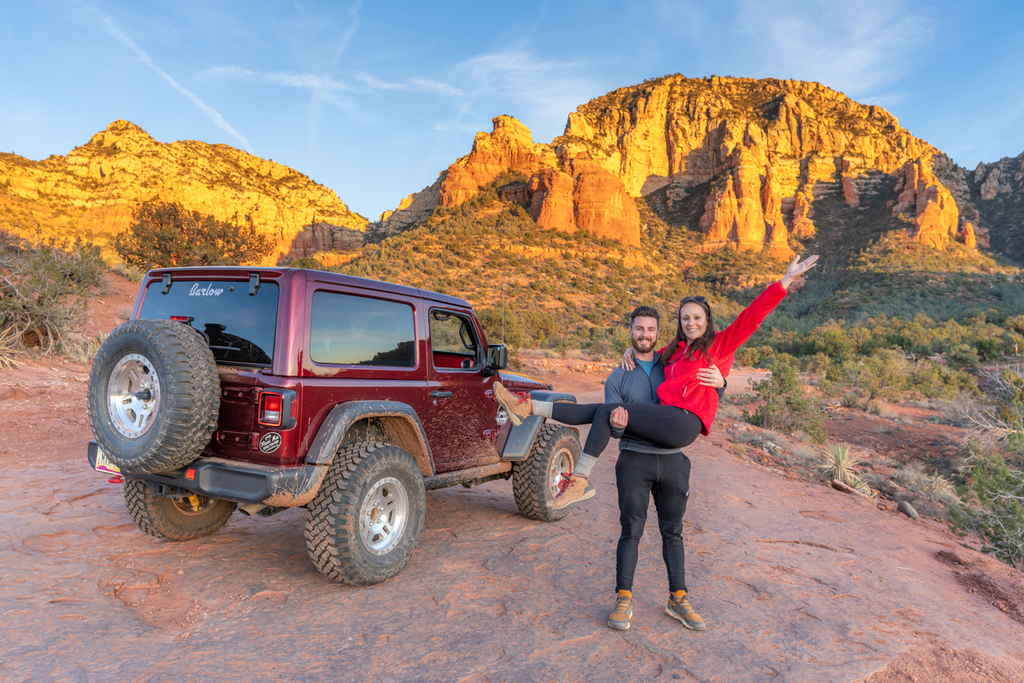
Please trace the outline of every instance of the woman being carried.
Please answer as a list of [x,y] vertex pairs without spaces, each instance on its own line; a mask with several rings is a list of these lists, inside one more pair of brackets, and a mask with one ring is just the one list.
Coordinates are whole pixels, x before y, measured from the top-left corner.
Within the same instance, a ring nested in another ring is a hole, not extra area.
[[532,401],[528,394],[513,394],[496,381],[494,387],[496,398],[507,410],[514,424],[520,425],[524,417],[538,415],[572,425],[593,423],[581,456],[571,475],[564,475],[553,508],[560,509],[593,497],[597,493],[588,479],[591,469],[607,445],[612,433],[611,415],[617,408],[626,413],[625,435],[641,438],[665,448],[682,448],[688,446],[701,434],[707,435],[718,409],[718,393],[697,375],[703,369],[715,364],[726,378],[735,360],[735,353],[759,327],[766,317],[784,298],[792,281],[816,265],[817,255],[812,255],[802,262],[796,257],[780,281],[770,285],[722,332],[716,334],[710,307],[704,296],[686,297],[680,303],[676,338],[660,352],[665,366],[665,380],[656,391],[661,404],[581,404]]

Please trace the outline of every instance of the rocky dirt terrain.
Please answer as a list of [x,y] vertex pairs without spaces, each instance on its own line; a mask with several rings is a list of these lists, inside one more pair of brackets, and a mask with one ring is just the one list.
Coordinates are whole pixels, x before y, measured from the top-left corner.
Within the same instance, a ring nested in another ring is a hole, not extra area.
[[[612,447],[594,471],[598,496],[556,524],[539,523],[518,516],[508,481],[428,492],[425,531],[414,557],[402,574],[380,586],[359,589],[330,583],[306,559],[302,510],[290,510],[266,520],[237,515],[212,537],[184,543],[163,542],[140,533],[126,513],[120,487],[87,467],[86,365],[38,358],[0,375],[0,406],[8,426],[0,435],[0,634],[0,680],[461,681],[831,681],[964,683],[1024,681],[1024,576],[962,545],[939,521],[912,520],[815,483],[779,476],[752,459],[729,452],[721,429],[688,450],[695,467],[685,529],[691,601],[709,623],[706,633],[690,632],[663,613],[667,588],[654,519],[641,545],[633,629],[613,632],[604,623],[613,598],[614,549],[618,531]],[[537,370],[584,400],[600,399],[603,370],[552,360]],[[135,293],[125,286],[93,303],[109,329]]]

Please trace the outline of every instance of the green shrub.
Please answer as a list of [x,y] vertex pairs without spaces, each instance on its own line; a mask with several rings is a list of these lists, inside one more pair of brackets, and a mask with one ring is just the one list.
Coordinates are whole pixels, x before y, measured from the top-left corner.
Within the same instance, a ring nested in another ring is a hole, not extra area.
[[1017,315],[1019,316],[1009,317],[1004,321],[1004,327],[1011,332],[1020,335],[1024,336],[1024,315]]
[[907,386],[911,372],[911,367],[904,353],[890,349],[882,349],[872,356],[846,364],[844,371],[847,384],[859,389],[865,394],[867,406],[876,399],[896,399]]
[[977,340],[974,345],[977,352],[978,358],[982,361],[994,360],[1002,355],[1005,344],[1004,340],[997,338],[987,338]]
[[975,348],[966,344],[958,344],[949,350],[946,355],[948,365],[953,368],[971,368],[976,367],[980,364],[980,360],[978,352]]
[[951,508],[951,520],[954,528],[972,531],[978,534],[986,544],[984,551],[993,554],[1001,560],[1019,569],[1024,569],[1024,475],[1019,466],[1012,466],[998,453],[985,449],[978,440],[964,444],[970,455],[962,468],[962,474],[968,481],[960,496],[969,502]]
[[296,259],[289,264],[289,267],[313,270],[327,271],[332,270],[314,257],[305,257]]
[[47,353],[57,350],[66,350],[85,322],[89,291],[102,283],[102,274],[106,268],[98,247],[79,240],[73,242],[51,239],[34,243],[0,231],[0,330],[14,329],[13,334],[23,345],[40,348]]
[[110,244],[126,264],[146,269],[181,266],[240,265],[259,262],[273,250],[275,244],[271,238],[259,232],[247,215],[244,224],[222,221],[196,211],[189,211],[179,203],[145,202],[133,212],[133,223],[127,230],[115,236]]
[[743,415],[746,422],[770,429],[792,433],[801,430],[805,432],[817,443],[823,442],[827,435],[822,426],[823,416],[812,400],[806,397],[802,383],[797,374],[796,364],[792,358],[782,354],[772,364],[770,378],[752,384],[752,391],[766,403],[751,413],[744,411]]

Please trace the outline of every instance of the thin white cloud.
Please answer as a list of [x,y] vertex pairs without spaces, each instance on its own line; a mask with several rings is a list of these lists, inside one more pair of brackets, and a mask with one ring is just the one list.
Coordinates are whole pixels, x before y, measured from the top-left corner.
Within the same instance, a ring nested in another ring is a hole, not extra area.
[[356,0],[350,7],[348,13],[351,21],[349,25],[342,34],[336,47],[333,59],[331,63],[332,68],[336,67],[342,55],[347,48],[348,44],[360,26],[360,18],[359,14],[362,6],[362,0]]
[[[542,138],[560,134],[567,113],[592,97],[596,86],[589,77],[579,75],[587,73],[587,63],[581,60],[543,60],[524,47],[513,47],[473,56],[452,68],[453,81],[459,84],[462,90],[470,94],[462,104],[462,112],[467,114],[478,101],[488,108],[488,118],[496,113],[490,111],[495,105],[516,108],[505,112],[524,120],[529,126],[538,128]],[[448,122],[440,127],[463,127],[455,122]]]
[[345,82],[330,76],[313,74],[300,74],[276,71],[269,72],[242,68],[235,66],[224,66],[205,69],[197,73],[198,78],[225,78],[254,83],[261,83],[316,91],[370,94],[387,91],[425,92],[456,96],[465,96],[463,91],[449,84],[422,78],[411,78],[401,82],[388,82],[367,74],[357,73],[352,77],[359,85]]
[[197,108],[209,117],[214,124],[242,144],[247,151],[252,152],[251,146],[247,139],[236,130],[225,120],[221,114],[204,102],[196,95],[183,86],[169,74],[155,64],[148,54],[143,49],[120,30],[111,18],[94,8],[86,5],[86,9],[94,15],[108,33],[135,53],[142,62],[173,88],[190,100]]
[[849,94],[867,96],[900,80],[923,58],[921,54],[934,38],[935,22],[925,14],[916,12],[908,2],[897,0],[862,0],[852,3],[823,0],[795,3],[785,0],[741,0],[735,15],[741,32],[751,39],[746,42],[757,46],[747,54],[747,60],[759,64],[757,69],[763,76],[770,69],[776,76],[818,81]]
[[204,78],[225,78],[253,83],[262,83],[304,89],[329,91],[360,92],[360,89],[337,80],[331,77],[312,74],[298,74],[276,71],[269,72],[246,69],[235,66],[225,66],[205,69],[197,73],[197,77]]

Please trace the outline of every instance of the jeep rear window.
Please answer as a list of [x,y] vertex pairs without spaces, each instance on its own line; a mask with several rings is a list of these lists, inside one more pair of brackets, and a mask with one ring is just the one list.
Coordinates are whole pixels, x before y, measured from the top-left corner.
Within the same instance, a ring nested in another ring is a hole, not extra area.
[[277,283],[263,282],[251,297],[248,282],[188,281],[173,281],[167,293],[162,293],[163,283],[157,280],[148,287],[139,318],[169,319],[173,317],[191,317],[191,326],[205,335],[216,361],[223,363],[268,366],[272,363],[276,325],[279,289]]
[[411,367],[415,366],[415,315],[412,307],[402,303],[322,291],[313,293],[312,303],[310,355],[314,363],[329,364]]

